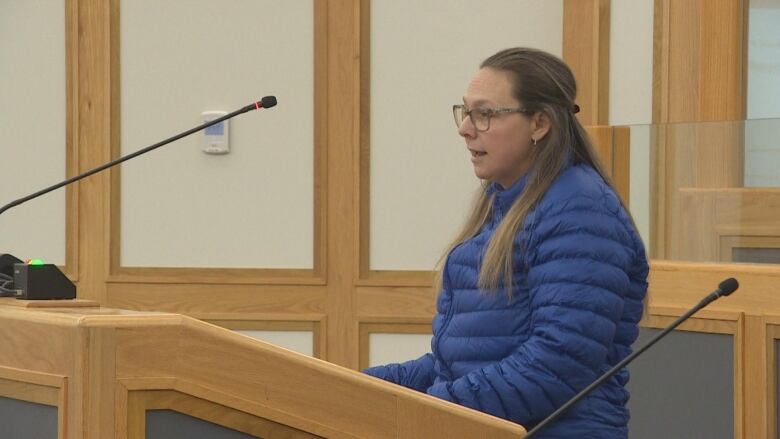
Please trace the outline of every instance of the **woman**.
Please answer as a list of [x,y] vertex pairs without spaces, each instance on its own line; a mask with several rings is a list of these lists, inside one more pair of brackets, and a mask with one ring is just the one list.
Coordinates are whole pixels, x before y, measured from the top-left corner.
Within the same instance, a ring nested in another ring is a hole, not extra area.
[[[476,176],[487,183],[463,230],[447,252],[439,277],[439,294],[433,326],[432,352],[412,361],[366,369],[368,374],[519,423],[530,429],[630,353],[642,314],[648,270],[644,249],[631,219],[597,160],[587,136],[574,114],[580,109],[575,105],[576,85],[571,71],[559,58],[535,49],[517,48],[502,51],[485,60],[467,88],[462,104],[453,107],[457,127],[470,153]],[[543,430],[538,437],[626,438],[629,413],[626,407],[628,372],[625,368]]]

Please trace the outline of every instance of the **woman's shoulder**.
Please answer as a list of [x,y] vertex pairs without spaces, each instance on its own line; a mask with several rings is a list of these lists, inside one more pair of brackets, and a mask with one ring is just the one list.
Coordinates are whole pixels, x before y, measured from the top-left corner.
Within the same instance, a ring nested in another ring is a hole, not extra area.
[[621,203],[614,191],[603,179],[593,167],[583,163],[570,166],[562,172],[560,176],[555,180],[541,200],[539,206],[542,211],[585,208],[587,210],[599,210],[604,209],[616,214],[621,210]]
[[595,169],[585,164],[578,164],[569,167],[556,179],[538,205],[535,220],[538,232],[562,233],[568,230],[575,230],[581,233],[611,237],[629,247],[638,247],[638,239],[633,231],[633,226],[630,216],[623,206],[617,194],[604,180]]

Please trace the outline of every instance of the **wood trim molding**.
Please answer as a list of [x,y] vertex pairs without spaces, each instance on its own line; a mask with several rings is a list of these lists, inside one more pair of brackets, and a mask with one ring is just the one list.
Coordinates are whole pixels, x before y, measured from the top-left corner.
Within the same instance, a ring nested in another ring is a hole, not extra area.
[[[66,91],[66,161],[65,165],[67,178],[78,174],[79,152],[77,147],[78,141],[78,107],[77,103],[78,53],[78,38],[76,34],[78,27],[78,2],[74,0],[65,0],[65,39],[66,73],[65,83]],[[78,281],[78,247],[79,239],[78,230],[79,194],[78,184],[66,186],[66,248],[65,265],[62,270],[73,282]]]
[[[116,77],[116,66],[112,64],[111,33],[117,31],[118,0],[79,0],[75,7],[77,32],[72,32],[76,75],[73,81],[76,117],[74,136],[78,150],[75,155],[78,160],[76,172],[84,172],[110,161],[110,149],[113,139],[111,131],[111,118],[116,116],[112,114],[111,90],[118,86],[112,82]],[[110,175],[102,173],[78,182],[78,290],[79,298],[96,300],[102,303],[105,297],[105,281],[108,260],[109,202]]]
[[755,349],[754,357],[759,360],[746,379],[748,389],[751,389],[754,402],[752,410],[746,412],[746,423],[751,426],[750,434],[744,437],[760,437],[773,438],[777,437],[778,422],[777,415],[778,394],[777,389],[778,378],[777,347],[776,343],[780,340],[780,314],[772,313],[755,319],[756,333],[761,336],[756,338],[757,349]]
[[762,235],[751,233],[747,230],[742,233],[736,234],[732,232],[722,232],[718,234],[718,252],[720,256],[720,261],[727,262],[731,262],[734,248],[741,248],[766,249],[780,249],[780,236],[774,235]]
[[725,264],[660,261],[652,261],[650,277],[650,306],[668,306],[691,307],[712,290],[723,280],[730,277],[737,277],[741,287],[731,296],[722,298],[708,306],[708,310],[720,310],[727,311],[738,310],[748,315],[759,316],[769,313],[780,313],[780,301],[777,296],[777,286],[780,282],[780,267],[769,265],[745,264]]
[[613,129],[613,149],[612,172],[612,177],[615,187],[625,206],[628,208],[630,199],[630,184],[631,134],[630,127],[624,126],[615,126]]
[[65,376],[52,374],[41,372],[36,372],[1,366],[0,367],[0,379],[43,387],[62,389],[66,388],[67,379]]
[[609,125],[609,79],[610,37],[610,0],[563,0],[563,58],[573,71],[579,86],[577,102],[582,111],[576,116],[583,125]]
[[146,412],[150,410],[170,410],[247,434],[259,437],[312,438],[321,437],[264,418],[202,399],[188,394],[173,390],[134,390],[127,393],[127,439],[137,438],[142,439],[146,437]]
[[326,312],[329,288],[322,286],[252,285],[230,285],[220,286],[200,284],[133,284],[111,283],[108,288],[106,305],[115,308],[168,312],[197,316],[234,314],[240,316],[253,315],[279,315],[285,318],[291,315],[297,315],[307,320],[312,315],[324,315]]
[[44,386],[0,378],[0,397],[57,407],[60,402],[60,389],[52,387]]
[[777,410],[778,399],[777,388],[778,377],[777,350],[776,342],[780,340],[780,317],[776,316],[765,318],[764,323],[765,334],[764,367],[762,371],[765,377],[765,386],[763,386],[764,391],[759,394],[765,405],[765,410],[757,412],[762,416],[755,419],[759,424],[765,426],[765,431],[757,431],[756,437],[776,438],[778,429]]
[[362,123],[355,123],[362,119],[361,105],[364,101],[363,67],[368,55],[360,50],[368,44],[364,41],[367,34],[364,24],[368,5],[368,0],[329,0],[327,4],[327,116],[328,120],[327,147],[328,186],[327,193],[327,280],[327,358],[330,362],[355,369],[358,365],[357,346],[357,329],[354,323],[354,281],[359,275],[359,258],[360,232],[359,227],[361,183],[361,139],[364,135]]
[[287,331],[296,331],[311,332],[312,340],[312,353],[313,357],[321,359],[327,358],[324,349],[327,345],[325,336],[326,330],[325,325],[326,317],[322,315],[313,316],[306,319],[305,316],[299,315],[282,316],[278,315],[266,315],[265,318],[253,318],[249,316],[232,314],[227,315],[208,317],[201,316],[195,317],[213,324],[232,330],[243,330],[276,331],[282,332]]
[[[231,410],[236,410],[255,417],[286,426],[292,429],[299,428],[305,428],[315,434],[327,437],[337,437],[341,433],[307,419],[300,418],[277,409],[270,405],[259,404],[184,380],[173,378],[140,378],[118,378],[117,393],[117,430],[121,431],[125,425],[130,429],[137,431],[140,421],[137,417],[143,413],[138,406],[146,407],[146,402],[136,398],[154,398],[154,393],[170,392],[184,397],[198,399],[212,407],[221,407],[228,410],[222,413],[227,413]],[[223,418],[215,417],[213,422],[232,428],[234,424],[224,424]],[[136,436],[142,438],[145,436]]]
[[360,92],[358,113],[360,124],[358,158],[357,163],[358,169],[355,174],[355,182],[358,197],[356,203],[356,235],[357,239],[355,250],[358,257],[356,263],[357,282],[362,282],[372,278],[370,267],[370,152],[371,114],[370,109],[371,71],[370,66],[371,60],[370,41],[371,27],[370,12],[371,0],[359,0],[360,6],[359,21],[360,25],[359,36],[360,69],[359,88]]
[[166,267],[116,267],[114,272],[105,279],[109,283],[148,283],[171,284],[191,283],[219,285],[254,284],[275,285],[326,285],[326,280],[316,274],[316,270],[296,269],[231,268],[194,268],[184,267],[180,268]]

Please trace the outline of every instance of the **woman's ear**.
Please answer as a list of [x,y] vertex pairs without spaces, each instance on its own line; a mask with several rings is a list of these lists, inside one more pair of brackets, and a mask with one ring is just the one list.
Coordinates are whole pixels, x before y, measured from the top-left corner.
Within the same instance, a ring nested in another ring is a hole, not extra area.
[[551,126],[551,122],[549,117],[545,112],[539,111],[532,116],[531,125],[531,133],[532,139],[539,141],[543,139],[547,134],[550,130]]

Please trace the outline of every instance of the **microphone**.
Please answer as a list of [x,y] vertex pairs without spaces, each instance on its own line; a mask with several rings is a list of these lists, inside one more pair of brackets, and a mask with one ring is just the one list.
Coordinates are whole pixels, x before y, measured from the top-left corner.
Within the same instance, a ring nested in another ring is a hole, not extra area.
[[204,129],[208,127],[233,117],[237,115],[262,108],[271,108],[277,105],[277,100],[275,96],[265,96],[259,102],[255,102],[233,112],[203,124],[135,152],[114,160],[83,173],[67,179],[61,182],[7,204],[0,209],[0,215],[11,208],[19,205],[52,191],[97,173],[131,159],[144,154],[172,142]]
[[562,406],[529,431],[527,433],[524,439],[530,438],[556,419],[585,396],[648,349],[687,319],[713,301],[723,296],[728,296],[740,287],[738,281],[733,278],[728,278],[720,283],[717,289],[704,298],[696,305],[676,320],[642,347],[625,358],[591,384],[569,400]]
[[[32,268],[20,263],[19,259],[7,254],[2,254],[0,258],[0,280],[4,280],[0,285],[0,296],[14,296],[20,299],[66,299],[75,298],[75,286],[61,272],[54,264],[34,264]],[[255,110],[272,108],[278,104],[275,96],[265,96],[259,101],[250,104],[230,113],[132,153],[126,155],[78,175],[72,177],[27,196],[20,198],[0,207],[0,214],[14,207],[53,191],[134,158],[240,114]],[[55,285],[52,292],[48,292],[51,285]],[[8,284],[16,285],[16,289]]]

